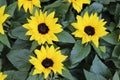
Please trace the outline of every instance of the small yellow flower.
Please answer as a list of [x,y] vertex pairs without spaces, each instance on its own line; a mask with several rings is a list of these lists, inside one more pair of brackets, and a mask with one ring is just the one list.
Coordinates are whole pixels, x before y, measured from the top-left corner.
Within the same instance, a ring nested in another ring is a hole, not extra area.
[[47,78],[51,71],[53,71],[55,75],[57,73],[62,74],[62,69],[64,69],[63,66],[64,66],[62,62],[68,57],[63,55],[62,54],[60,50],[57,49],[59,48],[56,49],[52,46],[48,47],[47,45],[46,49],[43,45],[41,48],[41,50],[37,50],[36,48],[35,53],[37,56],[37,58],[32,56],[29,56],[32,58],[29,60],[31,64],[33,64],[35,69],[33,73],[33,75],[38,74],[44,73],[44,77]]
[[0,8],[0,33],[3,34],[4,34],[3,25],[3,24],[5,21],[10,15],[6,14],[4,14],[5,8],[7,6],[3,6],[1,7]]
[[40,8],[41,7],[40,2],[40,0],[18,0],[18,4],[19,10],[23,5],[23,7],[26,13],[29,8],[30,13],[34,12],[33,11],[33,6],[36,6]]
[[53,12],[48,15],[47,15],[46,11],[45,13],[42,13],[41,10],[39,15],[38,11],[36,11],[35,14],[35,16],[31,16],[30,18],[32,19],[28,19],[28,23],[24,24],[23,27],[29,30],[27,31],[26,35],[31,35],[30,41],[31,40],[35,40],[40,44],[44,44],[46,42],[50,43],[48,44],[53,44],[52,40],[53,41],[58,41],[58,39],[55,34],[58,33],[60,33],[62,30],[62,26],[61,25],[57,23],[58,19],[59,18],[54,18],[55,12]]
[[90,4],[90,0],[67,0],[71,3],[72,3],[73,8],[79,13],[82,9],[83,8],[83,4]]
[[0,80],[6,80],[4,79],[8,76],[6,75],[1,72],[0,73]]
[[77,29],[76,31],[72,33],[76,37],[82,38],[82,44],[84,44],[84,43],[92,41],[96,46],[97,48],[99,45],[99,38],[106,35],[108,32],[104,31],[107,29],[103,26],[107,23],[103,21],[105,20],[103,19],[99,19],[99,16],[98,18],[97,13],[93,14],[92,13],[89,17],[88,12],[86,12],[83,17],[82,17],[78,15],[76,18],[77,18],[77,22],[76,23],[72,23],[73,27]]

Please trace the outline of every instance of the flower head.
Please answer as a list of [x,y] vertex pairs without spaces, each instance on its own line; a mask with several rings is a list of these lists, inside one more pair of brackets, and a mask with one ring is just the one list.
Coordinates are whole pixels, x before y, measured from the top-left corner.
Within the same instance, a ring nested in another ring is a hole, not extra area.
[[62,55],[61,51],[57,49],[56,49],[52,46],[48,47],[47,45],[46,49],[43,45],[41,48],[41,50],[37,50],[36,48],[35,53],[37,56],[38,57],[29,56],[32,58],[29,60],[31,64],[33,64],[35,69],[33,73],[33,75],[38,74],[44,73],[44,77],[47,78],[50,72],[53,71],[55,75],[57,71],[59,74],[62,74],[62,69],[64,69],[63,66],[64,66],[62,62],[68,57],[63,55]]
[[0,33],[3,34],[4,34],[3,26],[2,26],[5,21],[10,15],[6,14],[4,14],[5,8],[7,6],[4,6],[0,7],[0,19],[1,17],[0,22]]
[[90,4],[90,0],[67,0],[71,3],[72,3],[73,8],[79,13],[82,9],[83,8],[83,4]]
[[86,12],[83,17],[79,16],[77,16],[77,22],[76,23],[72,23],[73,27],[77,29],[76,31],[72,33],[76,37],[82,38],[82,44],[86,43],[87,42],[92,41],[98,48],[99,42],[99,38],[106,35],[108,32],[104,31],[107,29],[103,26],[107,23],[103,21],[105,20],[103,19],[99,19],[99,16],[98,18],[97,13],[93,14],[92,13],[89,17],[88,12]]
[[24,28],[28,29],[28,33],[27,31],[26,35],[31,35],[30,41],[31,40],[35,40],[40,44],[44,44],[46,42],[50,43],[48,44],[53,44],[52,40],[53,41],[58,41],[58,39],[55,34],[58,33],[59,33],[63,30],[62,29],[61,25],[56,23],[58,20],[58,18],[54,18],[54,16],[55,12],[53,12],[48,15],[47,15],[46,11],[45,13],[42,13],[41,10],[39,15],[37,11],[36,10],[35,16],[31,16],[31,19],[28,19],[28,23],[23,25]]
[[40,0],[18,0],[18,4],[19,10],[23,5],[23,7],[26,13],[29,8],[30,13],[34,12],[33,11],[33,6],[36,6],[40,8],[41,7],[40,4]]
[[6,75],[1,72],[0,73],[0,80],[6,80],[4,79],[8,76]]

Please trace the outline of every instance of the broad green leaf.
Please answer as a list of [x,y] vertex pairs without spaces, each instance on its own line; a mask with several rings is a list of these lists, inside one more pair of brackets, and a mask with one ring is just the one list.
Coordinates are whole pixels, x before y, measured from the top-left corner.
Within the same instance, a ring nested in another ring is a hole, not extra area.
[[30,51],[31,53],[39,44],[35,41],[33,41],[31,46]]
[[62,76],[68,79],[69,80],[78,80],[73,77],[68,69],[64,68],[62,71]]
[[116,45],[112,53],[112,57],[119,58],[120,56],[120,44],[119,44],[117,45]]
[[26,79],[29,80],[39,80],[39,79],[38,75],[28,75],[30,76]]
[[106,79],[101,75],[90,72],[89,72],[85,70],[84,71],[84,75],[85,73],[86,80],[108,80]]
[[59,17],[60,20],[65,18],[65,14],[66,14],[70,5],[69,3],[62,0],[58,0],[53,3],[49,5],[45,6],[43,10],[49,12],[55,11],[56,12],[56,16]]
[[112,80],[120,80],[119,76],[117,72],[115,72],[115,73]]
[[5,33],[4,35],[0,34],[0,42],[4,44],[5,45],[10,48],[10,44],[7,36]]
[[9,70],[10,71],[6,71],[3,73],[7,74],[7,78],[4,80],[25,80],[27,76],[28,72],[21,71],[17,71]]
[[118,43],[118,39],[119,31],[118,30],[113,32],[112,32],[107,35],[103,37],[102,38],[102,39],[111,44],[117,44]]
[[[116,22],[118,22],[119,21],[120,22],[119,17],[117,16],[120,16],[119,12],[120,14],[120,6],[119,2],[116,6],[115,12],[113,13],[115,13],[114,16]],[[120,23],[119,22],[118,25],[117,25],[119,28],[120,24]]]
[[28,40],[30,38],[26,35],[25,34],[27,30],[24,28],[20,26],[21,27],[15,27],[17,28],[13,29],[11,33],[12,33],[12,35],[20,39],[24,40]]
[[51,0],[49,0],[41,0],[41,2],[47,2]]
[[67,33],[69,32],[63,31],[58,34],[56,34],[57,38],[58,36],[59,42],[68,43],[74,43],[75,41],[73,37],[72,38],[71,34]]
[[1,42],[0,45],[0,52],[2,52],[2,51],[4,47],[4,46]]
[[100,50],[105,53],[106,53],[106,47],[104,46],[100,46]]
[[98,49],[92,42],[92,45],[95,51],[99,56],[99,57],[104,59],[109,55],[105,53],[104,52],[106,51],[102,51],[100,46],[99,48],[98,46]]
[[7,55],[7,57],[12,64],[19,70],[22,71],[29,71],[29,70],[31,66],[31,65],[28,60],[29,60],[29,58],[30,54],[31,54],[29,50],[25,49],[20,49],[16,50],[11,50]]
[[14,43],[12,47],[12,49],[29,49],[31,44],[30,43],[30,42],[25,40],[17,39]]
[[[99,3],[95,2],[90,5],[91,6],[85,7],[87,8],[83,10],[83,12],[96,13],[96,12],[100,13],[102,11],[103,7],[103,5]],[[82,12],[82,14],[83,14],[83,13]]]
[[31,72],[30,72],[28,77],[27,80],[44,80],[43,75],[44,74],[34,75],[33,74],[33,70],[32,68]]
[[74,46],[71,52],[70,59],[72,64],[80,63],[83,59],[87,57],[90,52],[91,48],[91,46],[89,44],[85,45],[81,44],[81,41],[79,40],[77,41],[76,41]]
[[2,59],[0,57],[0,72],[2,68]]
[[15,15],[14,14],[14,12],[17,6],[17,2],[15,2],[11,4],[6,8],[5,13],[9,14],[11,16]]
[[118,58],[111,58],[111,59],[117,68],[120,68],[120,56],[118,60]]
[[120,68],[120,44],[116,45],[112,53],[112,58],[111,58],[117,68]]
[[96,55],[95,57],[92,64],[91,69],[90,67],[91,72],[95,72],[93,73],[99,74],[107,78],[111,77],[112,75],[108,67],[103,63],[102,62]]
[[6,0],[0,0],[0,7],[4,5],[7,5]]
[[104,4],[109,4],[111,2],[115,2],[115,0],[94,0],[94,1]]

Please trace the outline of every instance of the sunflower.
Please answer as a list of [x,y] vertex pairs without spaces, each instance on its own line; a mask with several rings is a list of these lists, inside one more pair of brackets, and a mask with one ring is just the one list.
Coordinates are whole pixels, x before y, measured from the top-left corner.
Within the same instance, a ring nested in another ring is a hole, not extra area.
[[36,6],[40,8],[41,7],[40,4],[40,0],[18,0],[18,4],[19,10],[23,5],[23,7],[26,13],[29,8],[30,13],[34,12],[33,11],[33,6]]
[[51,71],[53,71],[55,75],[57,73],[62,74],[62,69],[64,69],[63,66],[64,66],[62,62],[68,57],[63,55],[62,54],[60,50],[59,51],[57,47],[56,50],[53,46],[53,45],[49,47],[47,45],[46,49],[44,46],[41,46],[41,50],[37,50],[37,49],[34,51],[37,56],[37,58],[32,56],[29,56],[32,58],[29,60],[31,64],[33,64],[35,69],[33,73],[33,75],[38,74],[44,73],[44,78],[47,78]]
[[44,44],[46,42],[50,43],[48,44],[53,44],[52,40],[53,41],[58,41],[58,39],[55,34],[56,33],[60,33],[62,30],[62,26],[59,24],[57,24],[58,18],[54,18],[55,12],[53,12],[48,15],[47,15],[46,11],[45,13],[42,13],[41,10],[39,15],[38,11],[36,11],[35,14],[35,16],[31,16],[30,18],[32,19],[28,19],[28,23],[23,25],[24,28],[28,29],[28,33],[27,31],[26,35],[31,35],[30,40],[34,40],[38,41],[39,44]]
[[82,44],[86,43],[87,42],[92,41],[96,46],[97,48],[99,44],[99,38],[106,35],[108,32],[106,32],[106,28],[103,26],[107,23],[103,20],[105,19],[99,19],[99,16],[98,18],[97,13],[93,14],[92,13],[89,17],[88,12],[86,12],[83,17],[82,17],[78,15],[76,18],[77,18],[77,22],[76,23],[72,23],[72,26],[77,29],[76,31],[72,33],[76,37],[82,38]]
[[1,72],[0,73],[0,80],[6,80],[4,79],[8,76],[6,75]]
[[6,14],[4,14],[5,8],[7,6],[4,6],[0,7],[0,19],[1,17],[0,22],[0,33],[3,34],[4,34],[3,26],[2,26],[5,21],[10,15]]
[[83,4],[90,4],[90,0],[68,0],[68,2],[72,3],[73,8],[79,13],[82,9],[83,8]]

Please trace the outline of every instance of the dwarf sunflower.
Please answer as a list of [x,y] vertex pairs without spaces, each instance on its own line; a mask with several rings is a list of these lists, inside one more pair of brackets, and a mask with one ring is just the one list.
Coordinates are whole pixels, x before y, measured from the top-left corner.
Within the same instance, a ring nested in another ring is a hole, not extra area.
[[67,0],[71,3],[72,3],[73,8],[79,13],[82,9],[83,8],[83,4],[90,4],[90,0]]
[[0,73],[0,80],[6,80],[4,79],[8,76],[6,75],[1,72]]
[[3,34],[4,34],[3,26],[2,26],[4,22],[10,15],[6,14],[4,14],[5,8],[5,6],[1,6],[3,7],[0,7],[0,19],[1,17],[0,22],[0,33]]
[[36,16],[31,16],[31,19],[28,19],[28,23],[23,25],[24,28],[28,29],[28,33],[27,31],[26,35],[31,35],[31,36],[30,40],[34,40],[38,41],[39,44],[45,44],[43,43],[48,42],[50,44],[54,43],[51,41],[58,41],[58,39],[55,34],[56,33],[60,33],[62,30],[61,25],[56,23],[58,20],[58,18],[54,18],[55,12],[53,12],[48,15],[47,15],[46,11],[45,13],[42,13],[41,10],[39,15],[37,10],[36,12],[35,15]]
[[34,12],[33,11],[33,6],[36,6],[40,8],[41,7],[40,4],[40,0],[18,0],[18,4],[19,10],[23,5],[23,7],[26,13],[29,8],[30,13]]
[[35,53],[37,56],[37,58],[36,58],[32,56],[29,56],[32,58],[29,60],[31,64],[33,64],[35,69],[33,73],[33,75],[38,74],[44,73],[44,77],[47,78],[50,72],[53,71],[55,75],[57,71],[59,74],[62,74],[62,69],[64,69],[63,66],[64,66],[62,62],[68,57],[63,55],[62,54],[60,50],[57,49],[59,48],[56,49],[52,46],[48,47],[48,45],[46,48],[42,46],[41,49],[42,50],[37,50],[36,48]]
[[87,11],[83,17],[79,16],[75,17],[77,18],[77,22],[76,23],[72,23],[73,27],[77,29],[76,31],[72,33],[76,37],[82,38],[82,44],[86,43],[87,42],[92,41],[96,46],[97,48],[99,44],[99,41],[98,41],[100,37],[104,36],[109,32],[104,31],[107,29],[103,26],[107,23],[103,21],[105,20],[103,19],[99,19],[99,16],[98,18],[97,13],[93,14],[90,15],[92,16],[88,16],[88,12]]

